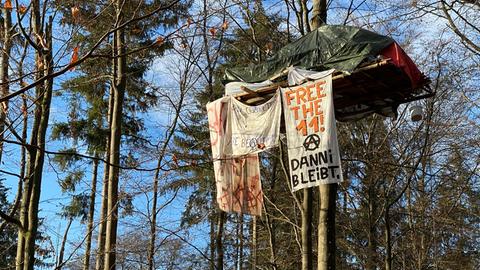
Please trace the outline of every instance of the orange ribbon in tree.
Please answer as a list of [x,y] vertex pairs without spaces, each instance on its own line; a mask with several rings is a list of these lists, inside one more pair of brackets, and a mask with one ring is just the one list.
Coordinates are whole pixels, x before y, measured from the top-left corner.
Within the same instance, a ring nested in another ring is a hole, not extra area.
[[[79,49],[78,46],[73,49],[72,59],[71,57],[70,65],[71,64],[72,64],[78,61],[79,58],[78,53]],[[71,71],[75,70],[75,66],[74,66],[70,68]]]
[[6,0],[5,5],[4,3],[4,8],[7,9],[12,9],[13,7],[11,1],[12,0]]

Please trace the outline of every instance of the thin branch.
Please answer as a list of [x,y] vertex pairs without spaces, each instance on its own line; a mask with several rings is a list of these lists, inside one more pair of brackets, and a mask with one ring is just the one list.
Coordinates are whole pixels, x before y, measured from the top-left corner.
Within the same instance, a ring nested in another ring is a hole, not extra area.
[[472,47],[473,49],[479,53],[480,53],[480,46],[477,45],[472,41],[463,33],[459,30],[457,26],[449,13],[446,6],[445,1],[441,1],[442,6],[442,10],[448,22],[450,27],[460,38],[460,39],[468,45]]

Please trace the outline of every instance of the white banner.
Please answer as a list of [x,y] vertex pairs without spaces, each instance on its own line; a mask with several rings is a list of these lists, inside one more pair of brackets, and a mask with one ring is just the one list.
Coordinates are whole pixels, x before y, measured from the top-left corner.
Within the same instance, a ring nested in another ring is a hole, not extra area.
[[231,124],[231,147],[227,148],[233,151],[226,154],[236,157],[261,152],[267,149],[278,146],[280,129],[281,109],[281,102],[280,93],[277,92],[271,99],[260,105],[252,106],[244,104],[232,97],[231,96],[230,108],[228,118]]
[[299,86],[286,88],[281,89],[286,128],[290,175],[293,191],[322,184],[333,183],[343,181],[338,145],[333,103],[332,86],[332,77],[331,74],[323,78],[313,81],[307,82]]

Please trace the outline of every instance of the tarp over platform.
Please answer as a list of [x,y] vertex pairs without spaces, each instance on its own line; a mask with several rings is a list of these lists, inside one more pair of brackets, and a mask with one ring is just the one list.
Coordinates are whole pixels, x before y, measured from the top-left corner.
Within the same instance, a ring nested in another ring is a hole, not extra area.
[[276,91],[277,87],[285,85],[289,72],[293,67],[306,70],[319,71],[334,69],[333,86],[335,113],[337,120],[342,121],[356,120],[367,116],[373,113],[378,113],[385,116],[397,116],[397,105],[429,97],[434,94],[429,87],[430,80],[420,72],[416,65],[393,39],[359,28],[347,26],[324,25],[295,41],[285,46],[273,56],[260,64],[238,67],[226,70],[223,81],[226,86],[226,94],[233,94],[246,103],[253,104],[262,100],[264,95],[269,95]]
[[275,78],[277,74],[281,73],[288,67],[293,66],[305,69],[321,71],[321,70],[334,69],[341,71],[352,72],[364,60],[368,58],[375,59],[379,52],[394,42],[394,40],[388,37],[380,35],[370,31],[350,26],[324,25],[314,30],[296,41],[289,44],[280,49],[276,54],[263,63],[229,69],[225,70],[224,83],[235,81],[250,82],[259,82]]

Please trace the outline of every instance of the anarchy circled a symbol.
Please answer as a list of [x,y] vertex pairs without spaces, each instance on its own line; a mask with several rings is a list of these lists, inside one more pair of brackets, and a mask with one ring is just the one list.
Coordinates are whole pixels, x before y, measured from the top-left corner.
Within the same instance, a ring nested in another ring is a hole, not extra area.
[[320,147],[320,141],[321,141],[320,137],[316,134],[312,134],[308,136],[307,136],[303,144],[304,147],[307,151],[311,151],[316,149]]

